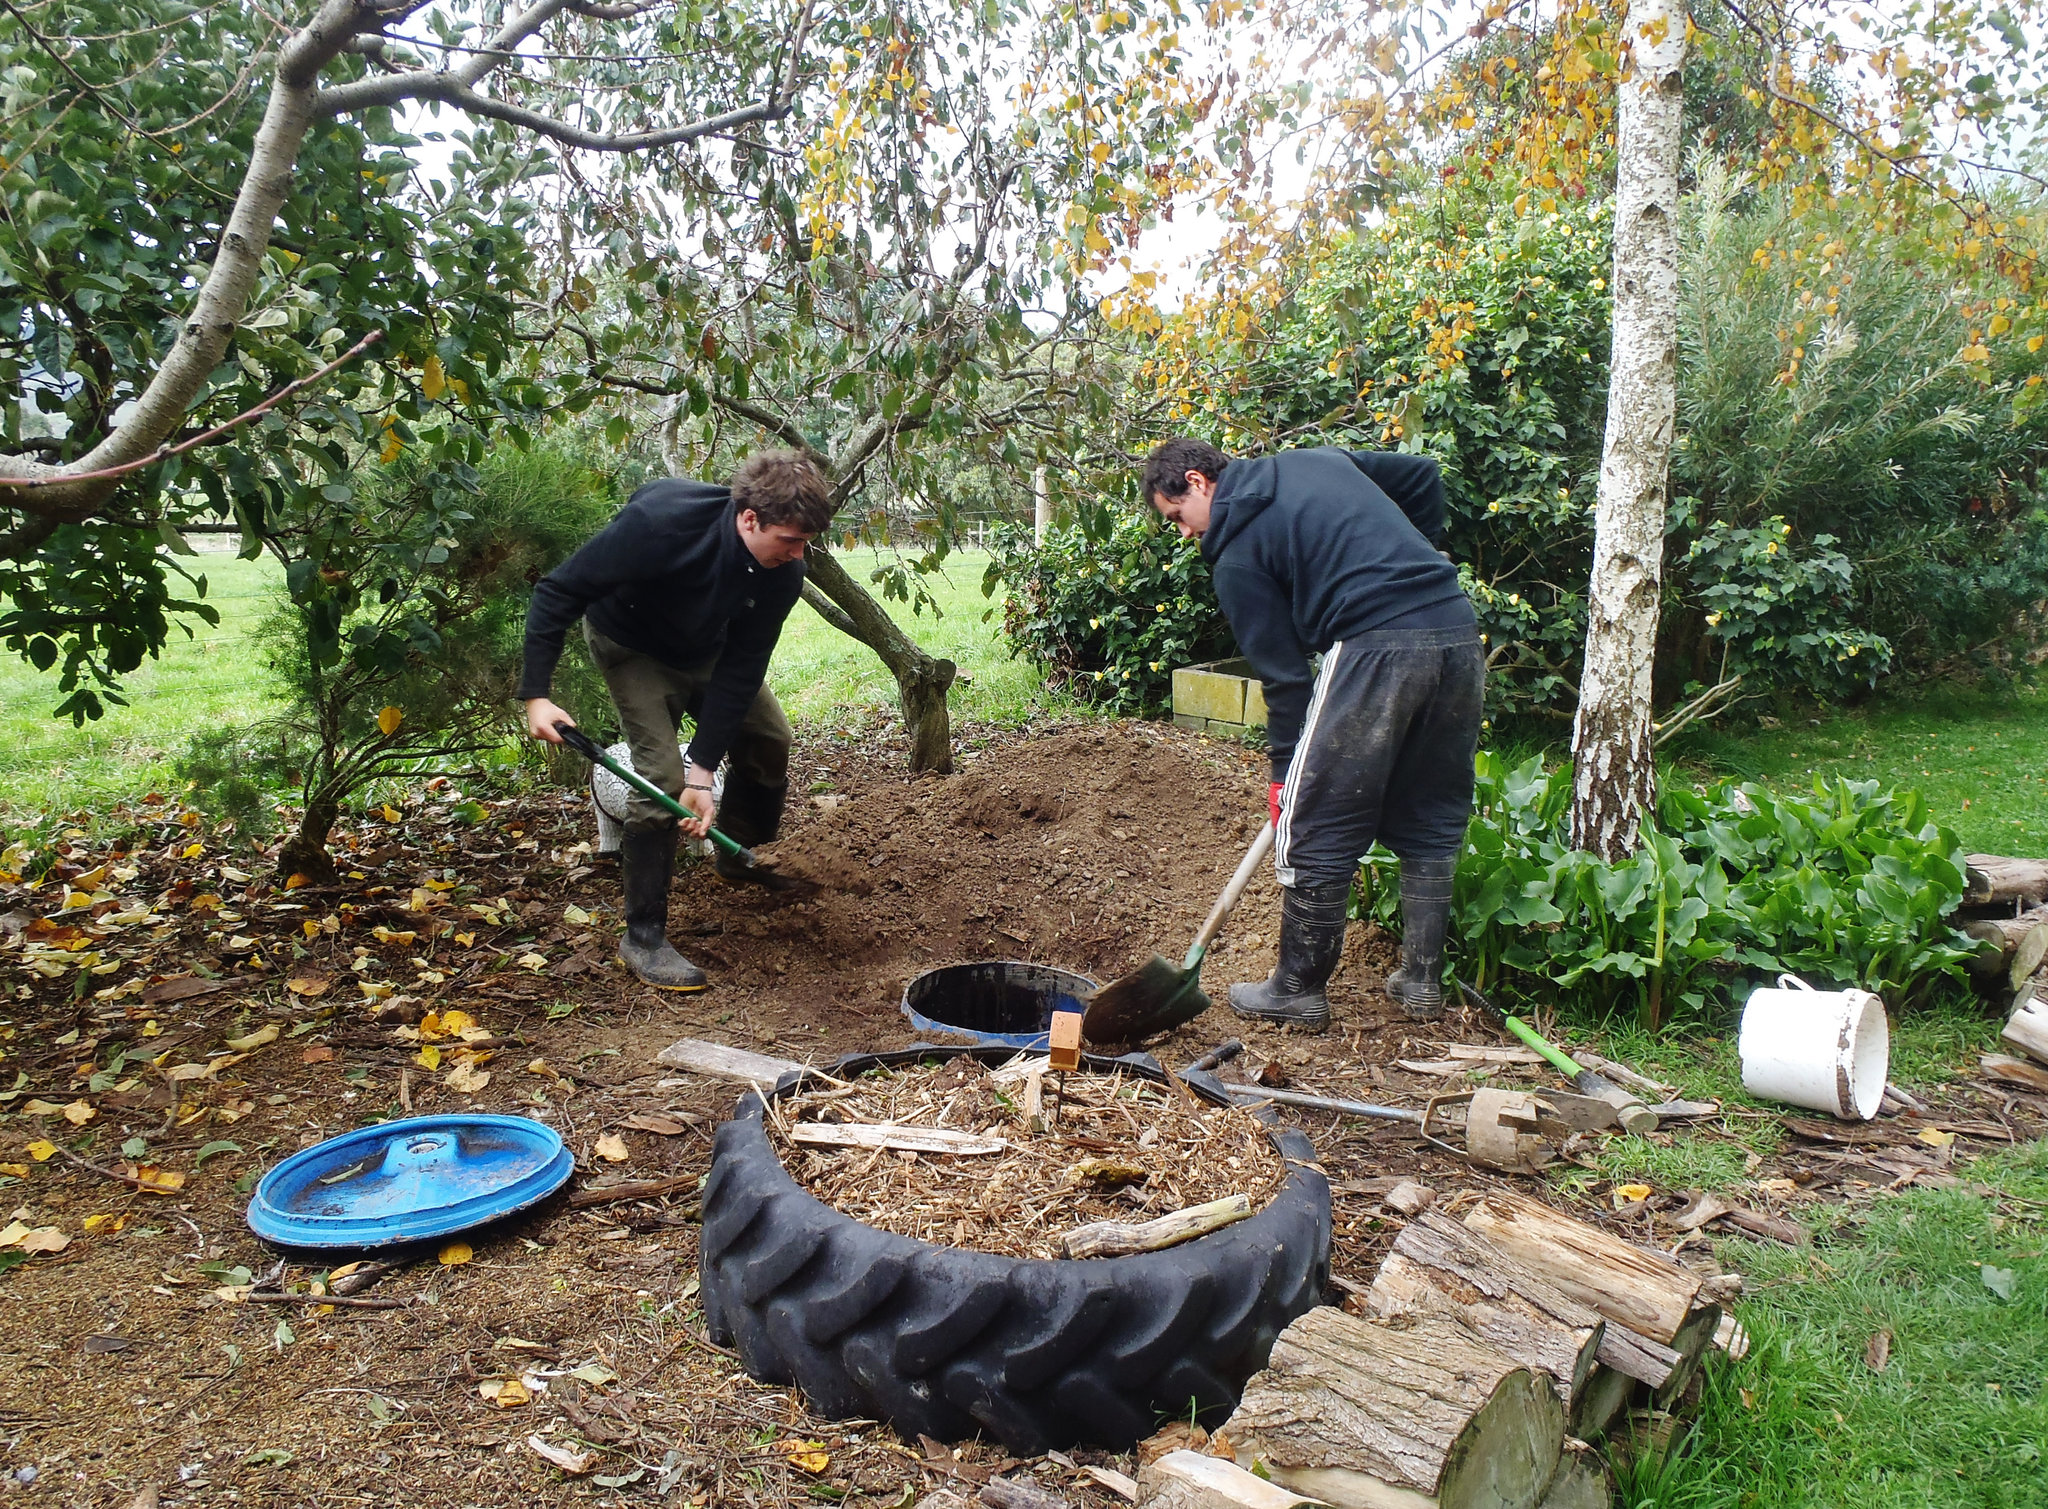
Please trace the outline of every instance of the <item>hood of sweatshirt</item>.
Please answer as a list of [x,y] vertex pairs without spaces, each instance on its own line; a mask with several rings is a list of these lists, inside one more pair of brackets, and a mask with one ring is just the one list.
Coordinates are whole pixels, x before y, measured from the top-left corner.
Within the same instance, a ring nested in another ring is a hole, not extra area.
[[1273,455],[1230,461],[1218,482],[1211,506],[1209,526],[1201,538],[1201,552],[1205,561],[1213,565],[1232,541],[1275,502],[1278,467]]

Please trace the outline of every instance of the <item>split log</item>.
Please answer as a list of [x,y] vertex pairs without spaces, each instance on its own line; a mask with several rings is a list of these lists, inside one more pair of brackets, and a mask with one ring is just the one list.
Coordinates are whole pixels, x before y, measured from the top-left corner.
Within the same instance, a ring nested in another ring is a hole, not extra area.
[[2001,1033],[2002,1040],[2037,1062],[2048,1064],[2048,1000],[2040,986],[2030,983],[2021,993],[2010,1018]]
[[1549,1378],[1489,1346],[1452,1320],[1428,1315],[1398,1330],[1323,1307],[1295,1319],[1275,1342],[1267,1368],[1253,1377],[1222,1433],[1244,1467],[1262,1467],[1273,1482],[1340,1509],[1384,1509],[1391,1505],[1453,1509],[1535,1509],[1558,1464],[1565,1420]]
[[785,1073],[801,1070],[804,1066],[790,1060],[772,1057],[703,1040],[684,1038],[657,1053],[657,1062],[670,1067],[746,1084],[755,1084],[764,1090],[771,1089]]
[[1701,1278],[1666,1256],[1648,1251],[1533,1200],[1506,1192],[1489,1192],[1481,1196],[1467,1216],[1465,1224],[1571,1296],[1611,1321],[1671,1347],[1697,1308]]
[[2048,900],[2048,860],[1975,854],[1966,856],[1966,883],[1965,904],[1974,906],[2016,902],[2034,906]]
[[1248,1195],[1239,1194],[1174,1212],[1143,1223],[1100,1222],[1073,1229],[1061,1239],[1062,1255],[1071,1259],[1102,1258],[1163,1250],[1250,1217],[1252,1211]]
[[1639,1381],[1626,1373],[1602,1363],[1596,1365],[1580,1393],[1568,1422],[1570,1436],[1584,1440],[1597,1440],[1606,1436],[1627,1413],[1637,1394]]
[[1222,1458],[1182,1448],[1140,1468],[1137,1502],[1141,1509],[1297,1509],[1317,1502],[1266,1480]]
[[2048,1069],[2023,1059],[2001,1055],[1983,1054],[1980,1058],[1980,1067],[1986,1075],[2002,1084],[2041,1094],[2048,1094]]
[[1377,1273],[1367,1299],[1372,1314],[1384,1320],[1433,1314],[1452,1318],[1512,1359],[1550,1376],[1567,1411],[1572,1410],[1595,1363],[1606,1323],[1597,1313],[1570,1297],[1456,1220],[1426,1211],[1404,1228]]
[[1615,1501],[1614,1487],[1610,1473],[1598,1454],[1582,1442],[1567,1443],[1551,1483],[1540,1502],[1540,1509],[1611,1509]]
[[2005,977],[2014,990],[2039,968],[2048,951],[2048,907],[2037,907],[2012,917],[1980,919],[1963,924],[1962,931],[1971,938],[1989,946],[1968,961],[1970,970],[1981,977]]
[[1011,1146],[1007,1140],[941,1128],[884,1124],[803,1122],[790,1127],[791,1140],[802,1145],[871,1148],[962,1156],[994,1154]]

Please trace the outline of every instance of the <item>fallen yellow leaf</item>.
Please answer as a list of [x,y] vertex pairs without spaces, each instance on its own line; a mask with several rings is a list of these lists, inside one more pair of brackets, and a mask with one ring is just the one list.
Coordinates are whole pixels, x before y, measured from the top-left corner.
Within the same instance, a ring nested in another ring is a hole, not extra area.
[[472,947],[475,942],[475,933],[459,932],[454,935],[454,941],[460,946],[466,949]]
[[595,1150],[598,1156],[612,1162],[624,1162],[630,1157],[629,1152],[622,1138],[613,1132],[599,1137],[595,1145]]
[[45,1162],[59,1151],[55,1144],[45,1139],[37,1139],[28,1143],[25,1149],[37,1163]]
[[470,1244],[462,1241],[452,1241],[440,1248],[437,1261],[443,1266],[456,1266],[470,1262],[474,1254]]
[[93,1233],[112,1222],[110,1232],[119,1232],[125,1225],[126,1217],[115,1213],[100,1213],[86,1217],[82,1223],[84,1231]]
[[241,1037],[229,1038],[225,1040],[226,1046],[237,1052],[249,1052],[276,1040],[280,1031],[278,1024],[273,1022]]
[[469,1014],[457,1008],[440,1014],[439,1021],[440,1030],[447,1035],[459,1035],[476,1025],[476,1020]]
[[310,918],[301,923],[303,935],[309,939],[319,936],[320,924]]
[[1623,1184],[1615,1188],[1613,1192],[1614,1202],[1617,1208],[1647,1199],[1653,1192],[1652,1187],[1644,1184]]
[[473,1062],[465,1062],[452,1069],[441,1082],[447,1087],[462,1094],[475,1094],[487,1085],[491,1076],[488,1071],[479,1070]]
[[15,1244],[26,1254],[62,1252],[69,1244],[71,1238],[56,1227],[41,1227],[27,1232]]
[[[315,977],[294,977],[286,981],[286,987],[288,991],[306,998],[315,998],[325,993],[330,987],[329,981]],[[309,928],[317,933],[317,924],[307,923]]]
[[571,904],[564,908],[563,915],[563,921],[570,925],[580,926],[590,924],[592,920],[591,914],[579,906]]
[[64,1108],[61,1104],[37,1098],[26,1103],[22,1108],[22,1113],[27,1115],[41,1117],[61,1114]]
[[186,859],[196,859],[204,853],[204,847],[202,843],[194,842],[181,851],[182,857]]
[[438,1069],[440,1062],[440,1048],[433,1044],[428,1044],[422,1047],[415,1060],[423,1067],[431,1071]]
[[143,1192],[166,1196],[177,1193],[183,1188],[186,1176],[182,1172],[160,1168],[152,1165],[129,1165],[124,1169]]
[[386,821],[395,824],[401,821],[401,814],[387,803],[382,806],[381,812]]
[[25,1221],[17,1219],[10,1223],[4,1230],[0,1230],[0,1248],[14,1246],[32,1230]]
[[402,709],[393,705],[387,705],[380,710],[377,720],[380,733],[387,738],[391,737],[401,725],[404,715]]
[[97,1116],[98,1112],[88,1103],[83,1100],[76,1100],[62,1107],[64,1119],[74,1125],[83,1125]]
[[829,1466],[831,1458],[824,1443],[804,1440],[786,1440],[778,1446],[792,1466],[809,1473],[816,1474],[824,1472]]
[[1927,1145],[1938,1148],[1947,1147],[1954,1143],[1957,1134],[1931,1127],[1921,1130],[1918,1134],[1918,1140]]
[[531,1401],[531,1391],[518,1379],[487,1380],[479,1385],[478,1391],[483,1398],[501,1408],[511,1408],[525,1405]]
[[444,892],[454,889],[459,882],[454,881],[428,878],[425,882],[426,889],[436,892]]
[[295,872],[287,877],[283,888],[288,891],[296,889],[310,883],[308,877],[301,873]]
[[30,1171],[30,1166],[26,1164],[8,1162],[0,1164],[0,1175],[5,1175],[17,1178],[25,1177]]

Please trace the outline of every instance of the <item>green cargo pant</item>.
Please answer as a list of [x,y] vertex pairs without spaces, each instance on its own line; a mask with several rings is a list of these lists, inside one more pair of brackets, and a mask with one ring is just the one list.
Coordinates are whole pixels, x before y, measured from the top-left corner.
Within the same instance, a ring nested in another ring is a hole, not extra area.
[[[584,636],[593,660],[606,681],[631,752],[633,768],[667,794],[679,798],[685,782],[685,765],[677,736],[683,717],[694,712],[716,663],[681,670],[616,643],[584,623]],[[786,781],[793,734],[776,698],[764,682],[747,712],[729,750],[730,775],[764,787],[781,787]],[[668,827],[676,822],[672,814],[635,791],[628,800],[627,823],[629,827]]]

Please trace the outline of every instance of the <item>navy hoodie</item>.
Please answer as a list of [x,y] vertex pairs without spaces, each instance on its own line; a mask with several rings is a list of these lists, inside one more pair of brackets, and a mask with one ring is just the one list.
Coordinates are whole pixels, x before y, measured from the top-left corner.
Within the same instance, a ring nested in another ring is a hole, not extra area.
[[1285,779],[1313,687],[1308,655],[1370,631],[1399,628],[1451,628],[1477,624],[1454,567],[1438,550],[1446,518],[1438,464],[1426,457],[1322,447],[1229,462],[1218,482],[1201,548],[1239,647],[1265,685],[1273,780]]
[[800,595],[804,574],[802,559],[773,569],[761,567],[740,537],[729,488],[682,478],[646,482],[607,526],[535,586],[529,609],[520,700],[547,696],[566,632],[579,617],[620,645],[684,671],[716,663],[697,710],[688,757],[704,769],[716,769],[762,684],[783,623]]

